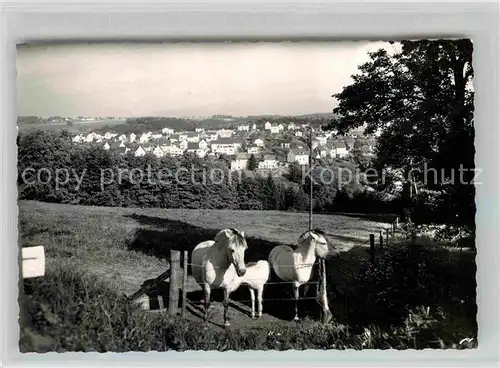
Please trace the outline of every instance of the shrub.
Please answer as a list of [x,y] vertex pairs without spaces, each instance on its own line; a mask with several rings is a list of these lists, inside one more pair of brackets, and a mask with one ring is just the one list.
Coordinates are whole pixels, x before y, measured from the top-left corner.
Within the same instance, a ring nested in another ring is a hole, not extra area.
[[468,328],[472,330],[476,329],[475,313],[476,309],[475,294],[475,265],[473,256],[459,252],[455,254],[441,248],[435,242],[425,238],[410,239],[404,238],[393,242],[378,251],[375,264],[367,260],[362,263],[357,276],[349,289],[349,322],[359,325],[374,323],[384,326],[401,323],[406,315],[408,310],[423,305],[433,308],[451,308],[470,322]]

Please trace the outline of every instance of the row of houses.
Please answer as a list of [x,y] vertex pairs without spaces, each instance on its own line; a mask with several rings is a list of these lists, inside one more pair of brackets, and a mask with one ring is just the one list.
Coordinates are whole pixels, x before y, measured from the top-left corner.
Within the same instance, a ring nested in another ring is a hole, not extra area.
[[78,143],[101,143],[107,141],[119,141],[127,143],[138,143],[142,144],[153,141],[170,139],[172,142],[186,140],[189,142],[194,143],[203,139],[208,141],[220,138],[229,138],[233,136],[234,132],[232,129],[222,129],[215,131],[206,131],[202,128],[197,128],[196,131],[175,133],[174,129],[168,128],[163,128],[161,132],[155,133],[151,132],[143,133],[139,135],[132,133],[128,135],[124,134],[119,135],[116,133],[107,132],[103,135],[93,132],[86,134],[88,135],[80,134],[73,137],[73,142]]
[[[257,169],[274,169],[284,165],[278,161],[274,155],[268,154],[262,155],[254,155],[257,160]],[[232,171],[239,170],[244,170],[248,168],[248,165],[251,155],[247,153],[240,153],[235,155],[235,158],[231,162],[231,167],[230,167]]]

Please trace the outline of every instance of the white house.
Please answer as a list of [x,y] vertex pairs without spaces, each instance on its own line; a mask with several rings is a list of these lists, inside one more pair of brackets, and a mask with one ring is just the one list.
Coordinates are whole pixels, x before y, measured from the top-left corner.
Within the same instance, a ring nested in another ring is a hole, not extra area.
[[140,145],[135,152],[134,153],[134,154],[136,157],[143,156],[147,153],[145,151]]
[[290,130],[295,130],[296,128],[295,124],[292,122],[291,121],[288,125],[287,129]]
[[163,137],[163,135],[161,134],[153,134],[151,135],[152,139],[159,139]]
[[188,136],[188,133],[184,132],[183,133],[179,133],[178,136],[178,140],[181,141],[186,140]]
[[159,158],[164,156],[165,153],[164,152],[160,146],[156,146],[153,151],[153,154],[157,157]]
[[199,133],[204,132],[205,129],[200,127],[196,127],[198,128],[195,128],[195,132]]
[[287,162],[290,163],[298,162],[299,165],[307,165],[309,162],[309,152],[306,151],[302,149],[297,149],[299,150],[290,150],[287,156]]
[[124,143],[124,141],[121,141],[120,145],[119,146],[120,148],[125,147],[126,147]]
[[186,150],[189,143],[187,140],[181,140],[181,142],[179,144],[180,149],[184,150],[182,151]]
[[254,123],[252,126],[252,130],[254,131],[257,130],[257,125]]
[[319,140],[315,139],[312,142],[312,147],[313,149],[317,148],[321,144]]
[[318,141],[320,145],[326,145],[327,143],[327,136],[316,136],[316,140]]
[[344,142],[339,141],[333,143],[333,148],[330,152],[331,157],[335,157],[339,158],[347,156],[348,152],[347,148]]
[[104,138],[108,140],[110,140],[110,139],[115,137],[117,134],[115,133],[107,132],[104,134]]
[[136,138],[136,134],[132,133],[131,133],[129,137],[130,137],[130,143],[134,142]]
[[264,128],[266,130],[271,130],[272,125],[269,121],[265,123]]
[[149,134],[145,133],[143,133],[139,139],[139,143],[145,143],[149,141],[150,139],[150,138]]
[[326,157],[328,153],[328,149],[324,146],[318,146],[314,151],[313,153],[315,158],[322,158]]
[[166,145],[162,146],[162,150],[166,153],[165,154],[172,156],[178,156],[183,154],[183,150],[177,145]]
[[221,154],[234,155],[240,145],[236,140],[228,138],[221,138],[219,139],[211,142],[211,148],[213,152]]
[[277,167],[278,166],[278,162],[275,157],[274,155],[264,155],[263,159],[264,160],[259,162],[258,167],[260,169],[272,169]]
[[270,129],[270,131],[272,134],[276,134],[280,132],[279,126],[277,125],[272,125]]
[[77,143],[79,143],[83,141],[84,139],[81,135],[77,135],[72,138],[72,142]]
[[122,142],[127,140],[127,138],[125,134],[123,134],[119,136],[118,139],[118,140],[122,141]]
[[288,142],[284,142],[280,143],[281,148],[290,148],[290,143]]
[[296,138],[297,137],[301,137],[303,136],[303,132],[299,130],[298,129],[295,133]]
[[174,133],[174,129],[173,129],[166,127],[162,129],[162,133],[166,135],[170,135]]
[[231,138],[233,134],[233,130],[229,129],[220,129],[218,132],[218,136],[221,138]]
[[206,149],[204,149],[200,148],[198,143],[188,143],[186,150],[187,152],[196,154],[200,157],[204,157],[206,154]]
[[94,138],[94,134],[92,133],[90,133],[86,136],[85,141],[88,143],[93,142]]
[[238,131],[249,131],[249,125],[247,124],[243,124],[245,125],[239,125],[237,128]]
[[117,147],[117,152],[121,154],[125,154],[129,152],[130,150],[130,148],[126,147],[119,147],[118,149]]
[[203,150],[206,150],[208,147],[208,145],[206,141],[202,139],[198,143],[199,148]]
[[280,123],[278,126],[278,130],[281,131],[285,130],[284,129],[284,125]]
[[347,138],[346,137],[345,143],[347,150],[351,150],[354,146],[354,144],[355,140],[351,137]]
[[186,140],[190,143],[194,143],[199,142],[200,138],[199,133],[193,132],[188,132],[186,136]]
[[103,147],[103,149],[108,150],[110,149],[110,145],[106,142]]
[[147,152],[151,152],[153,149],[153,145],[148,143],[149,144],[146,144],[142,145],[142,146],[146,153]]
[[259,146],[255,145],[252,145],[247,148],[247,153],[250,154],[256,154],[260,153],[261,149]]
[[250,156],[246,153],[240,153],[236,155],[235,159],[231,161],[231,170],[245,170],[247,167]]
[[179,135],[177,134],[173,134],[168,137],[168,141],[171,143],[174,143],[180,141]]
[[255,139],[253,143],[258,147],[263,147],[264,145],[264,141],[262,139],[258,138],[256,139]]
[[208,141],[218,140],[218,132],[214,131],[207,131],[206,133],[205,131],[205,136]]

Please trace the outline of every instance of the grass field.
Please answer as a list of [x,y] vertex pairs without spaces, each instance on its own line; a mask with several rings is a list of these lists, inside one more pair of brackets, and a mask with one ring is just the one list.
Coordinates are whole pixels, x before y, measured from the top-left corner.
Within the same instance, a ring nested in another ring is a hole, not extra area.
[[[267,211],[233,211],[138,209],[72,206],[19,200],[19,243],[21,247],[40,245],[45,246],[47,261],[47,274],[44,278],[25,282],[26,298],[22,307],[31,321],[22,329],[20,347],[26,351],[71,350],[124,351],[131,350],[202,349],[315,348],[360,348],[384,346],[389,340],[392,347],[429,347],[429,343],[420,345],[405,328],[392,328],[385,332],[376,329],[371,331],[379,336],[379,340],[366,339],[364,327],[355,334],[345,327],[351,322],[344,312],[336,307],[338,300],[332,301],[337,321],[328,327],[309,320],[316,314],[306,315],[299,330],[290,322],[293,305],[289,302],[265,303],[264,310],[266,314],[262,320],[251,320],[248,316],[248,304],[238,301],[248,297],[235,294],[230,311],[233,328],[220,334],[221,306],[216,307],[212,319],[214,323],[199,331],[199,312],[194,304],[189,310],[188,320],[181,323],[161,313],[146,313],[125,304],[123,297],[137,291],[144,281],[156,277],[167,268],[165,260],[172,248],[190,250],[201,241],[212,238],[220,228],[235,227],[245,231],[249,247],[247,254],[248,261],[266,259],[271,248],[279,243],[293,244],[308,225],[308,214]],[[325,230],[332,247],[339,252],[339,257],[328,263],[329,284],[347,290],[359,275],[360,267],[367,258],[368,234],[388,226],[387,223],[349,216],[314,215],[314,225]],[[194,302],[201,296],[200,289],[192,279],[188,286],[188,298]],[[459,334],[465,335],[474,330],[459,322]],[[412,311],[408,318],[414,314],[420,318],[427,312]],[[304,303],[302,309],[313,310],[315,305]],[[433,316],[428,316],[430,325],[436,323]],[[189,335],[190,328],[197,332],[195,336]],[[291,291],[273,289],[279,293]],[[393,335],[383,338],[388,333]]]

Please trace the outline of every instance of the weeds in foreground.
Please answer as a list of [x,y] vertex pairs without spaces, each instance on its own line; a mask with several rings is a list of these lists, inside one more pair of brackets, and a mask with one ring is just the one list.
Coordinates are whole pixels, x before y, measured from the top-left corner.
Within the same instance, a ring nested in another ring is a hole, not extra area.
[[198,350],[239,350],[368,349],[388,349],[458,348],[473,347],[475,340],[460,344],[460,340],[471,336],[454,336],[447,332],[446,316],[440,311],[423,306],[409,311],[403,324],[386,329],[371,325],[355,332],[347,326],[335,322],[327,325],[309,320],[303,321],[300,326],[292,326],[279,323],[245,328],[222,330],[209,324],[200,328],[199,322],[178,320],[161,313],[148,313],[126,303],[125,297],[116,295],[110,286],[91,275],[74,268],[67,262],[52,268],[44,278],[25,281],[25,295],[20,301],[22,311],[20,348],[21,352],[74,351],[118,352],[135,351]]

